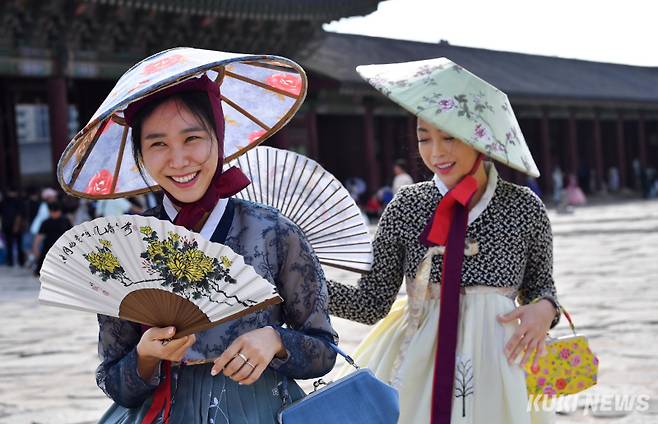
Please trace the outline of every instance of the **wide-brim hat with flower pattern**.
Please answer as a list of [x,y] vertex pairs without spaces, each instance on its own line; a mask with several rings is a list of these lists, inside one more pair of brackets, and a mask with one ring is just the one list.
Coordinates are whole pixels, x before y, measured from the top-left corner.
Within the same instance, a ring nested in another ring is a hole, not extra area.
[[506,94],[487,82],[446,58],[437,58],[428,60],[400,63],[359,66],[355,69],[361,76],[378,90],[405,109],[439,129],[461,140],[486,155],[512,168],[534,177],[539,177],[539,171],[532,157]]
[[58,180],[63,189],[74,196],[95,199],[115,198],[136,195],[159,187],[148,174],[145,181],[133,160],[131,129],[126,123],[123,114],[129,104],[191,78],[207,75],[220,86],[221,105],[225,119],[224,162],[228,162],[261,143],[285,125],[300,107],[306,94],[307,78],[302,68],[293,61],[279,56],[242,54],[187,48],[174,48],[153,55],[136,64],[123,75],[85,127],[76,134],[64,152],[58,164]]

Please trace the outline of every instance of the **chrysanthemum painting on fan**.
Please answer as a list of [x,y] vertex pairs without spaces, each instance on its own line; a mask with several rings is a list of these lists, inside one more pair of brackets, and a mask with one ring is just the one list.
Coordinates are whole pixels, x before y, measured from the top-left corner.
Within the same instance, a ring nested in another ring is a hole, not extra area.
[[[147,249],[139,255],[143,260],[142,264],[147,273],[154,277],[144,280],[134,281],[128,276],[111,249],[111,242],[105,239],[99,239],[100,245],[96,247],[97,251],[82,255],[89,263],[89,268],[91,273],[100,277],[104,282],[110,279],[116,280],[126,287],[147,282],[160,282],[163,287],[170,287],[173,293],[179,294],[189,300],[195,300],[205,296],[213,302],[221,302],[210,295],[214,292],[226,295],[219,285],[222,281],[233,284],[237,283],[235,279],[229,275],[228,270],[232,263],[226,256],[222,256],[218,259],[209,257],[199,250],[197,240],[190,239],[173,232],[168,232],[166,240],[159,240],[158,235],[150,226],[144,226],[138,229],[143,235],[141,239],[147,243]],[[250,306],[255,301],[242,301],[233,295],[234,300],[246,306]]]
[[257,274],[242,258],[226,246],[205,240],[199,235],[165,221],[152,218],[127,215],[113,218],[101,218],[77,226],[65,233],[47,255],[41,275],[42,286],[39,299],[43,303],[114,316],[149,325],[161,327],[173,325],[177,328],[177,338],[199,331],[281,301],[273,286]]

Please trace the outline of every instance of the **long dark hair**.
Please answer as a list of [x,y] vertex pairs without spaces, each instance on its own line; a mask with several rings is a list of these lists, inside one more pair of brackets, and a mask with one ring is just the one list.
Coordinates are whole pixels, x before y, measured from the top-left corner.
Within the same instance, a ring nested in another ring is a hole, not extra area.
[[[216,135],[216,123],[213,116],[211,104],[206,92],[191,91],[189,92],[177,93],[167,97],[161,98],[147,104],[135,114],[132,120],[133,124],[131,128],[132,152],[135,163],[142,178],[147,186],[149,185],[142,166],[141,132],[144,120],[150,116],[157,107],[170,100],[174,100],[179,108],[186,107],[198,120],[211,137]],[[222,166],[220,159],[218,166]]]

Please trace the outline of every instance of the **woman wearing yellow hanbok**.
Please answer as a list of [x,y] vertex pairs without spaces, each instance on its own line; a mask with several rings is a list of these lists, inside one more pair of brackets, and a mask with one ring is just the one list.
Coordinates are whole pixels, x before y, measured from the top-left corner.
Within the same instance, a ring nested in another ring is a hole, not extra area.
[[[505,94],[446,58],[416,62],[358,67],[357,71],[378,90],[418,117],[417,132],[419,153],[425,165],[434,175],[431,180],[402,188],[384,211],[373,243],[374,259],[372,270],[364,275],[355,287],[329,281],[330,312],[341,317],[370,324],[380,321],[358,348],[354,360],[400,390],[400,423],[481,423],[522,424],[552,422],[550,413],[529,412],[525,376],[519,362],[534,361],[544,350],[544,335],[558,321],[556,294],[552,274],[552,232],[543,203],[528,189],[500,179],[490,158],[534,177],[539,174]],[[404,280],[407,296],[395,301]]]

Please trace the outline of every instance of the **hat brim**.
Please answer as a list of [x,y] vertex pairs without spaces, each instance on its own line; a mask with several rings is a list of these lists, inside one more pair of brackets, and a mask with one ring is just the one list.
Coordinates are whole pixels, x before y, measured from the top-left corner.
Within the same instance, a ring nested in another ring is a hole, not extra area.
[[130,68],[120,79],[89,122],[70,142],[59,161],[57,172],[59,183],[66,192],[74,196],[92,199],[107,199],[132,196],[160,188],[147,173],[144,179],[133,159],[131,131],[123,118],[123,110],[131,103],[183,81],[209,73],[220,87],[225,123],[224,152],[226,163],[260,144],[288,123],[303,103],[307,89],[307,80],[304,70],[295,62],[279,56],[238,54],[188,48],[175,48],[153,55]]

